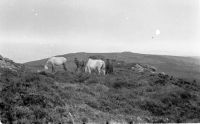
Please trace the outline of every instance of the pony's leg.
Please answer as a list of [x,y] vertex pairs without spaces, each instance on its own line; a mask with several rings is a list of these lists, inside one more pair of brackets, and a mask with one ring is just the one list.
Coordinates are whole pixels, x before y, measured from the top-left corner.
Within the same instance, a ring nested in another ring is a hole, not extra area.
[[107,73],[108,75],[108,69],[107,68],[104,70],[106,75]]
[[67,70],[66,65],[67,64],[63,63],[63,67],[66,72]]
[[53,64],[52,67],[52,72],[55,72],[55,68]]
[[79,71],[80,65],[78,62],[77,65],[76,71]]
[[107,74],[106,73],[105,69],[101,70],[103,71],[103,75]]
[[80,72],[83,72],[83,67],[81,65],[80,70]]
[[85,73],[91,73],[89,71],[89,67],[85,67]]
[[101,73],[101,68],[97,68],[99,76]]
[[91,69],[89,67],[88,70],[89,74],[91,74]]
[[79,66],[77,64],[75,72],[79,71]]

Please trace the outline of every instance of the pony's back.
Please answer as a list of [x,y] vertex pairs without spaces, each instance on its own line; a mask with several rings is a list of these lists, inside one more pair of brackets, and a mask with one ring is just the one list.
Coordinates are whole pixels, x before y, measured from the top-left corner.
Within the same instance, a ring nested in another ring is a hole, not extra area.
[[67,59],[64,57],[52,57],[48,59],[44,67],[47,71],[48,67],[47,65],[50,64],[53,66],[56,65],[60,66],[58,65],[62,65],[67,62]]

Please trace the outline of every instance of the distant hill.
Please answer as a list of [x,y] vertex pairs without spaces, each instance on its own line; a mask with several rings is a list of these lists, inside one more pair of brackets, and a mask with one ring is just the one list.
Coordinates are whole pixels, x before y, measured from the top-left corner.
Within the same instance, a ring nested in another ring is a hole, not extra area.
[[[102,56],[106,58],[114,59],[120,61],[124,61],[127,63],[137,63],[148,64],[156,67],[160,72],[164,72],[167,74],[172,75],[176,77],[193,80],[194,79],[200,80],[200,59],[191,57],[170,56],[164,55],[155,55],[141,54],[129,52],[109,53],[90,53],[80,52],[78,53],[73,53],[61,55],[59,55],[57,56],[62,56],[67,58],[69,61],[68,68],[72,69],[72,68],[76,66],[73,63],[73,61],[75,57],[82,60],[88,60],[86,59],[90,56]],[[47,59],[43,59],[41,60],[33,61],[25,63],[25,65],[30,67],[38,69],[42,69]]]

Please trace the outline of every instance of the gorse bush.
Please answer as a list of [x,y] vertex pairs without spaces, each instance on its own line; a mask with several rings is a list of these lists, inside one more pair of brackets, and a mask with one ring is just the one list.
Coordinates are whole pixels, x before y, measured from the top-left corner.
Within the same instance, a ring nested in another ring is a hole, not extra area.
[[0,103],[0,107],[2,119],[3,122],[8,123],[13,123],[11,122],[20,123],[32,123],[33,119],[39,123],[45,123],[43,122],[46,118],[46,121],[51,120],[51,116],[47,113],[53,111],[54,107],[59,106],[64,106],[64,103],[60,97],[56,94],[56,90],[52,87],[55,85],[51,82],[46,82],[48,77],[45,77],[36,73],[28,72],[24,73],[24,75],[17,75],[14,73],[9,72],[11,71],[3,71],[2,77],[0,82],[3,86],[1,91],[0,92],[0,96],[1,100]]

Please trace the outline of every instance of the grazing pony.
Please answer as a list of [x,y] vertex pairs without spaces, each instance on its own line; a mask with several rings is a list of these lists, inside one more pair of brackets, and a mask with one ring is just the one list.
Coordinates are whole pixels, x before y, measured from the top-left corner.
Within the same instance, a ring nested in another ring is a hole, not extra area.
[[74,62],[76,66],[76,71],[75,69],[76,72],[80,70],[82,71],[80,72],[84,71],[85,63],[82,59],[82,61],[80,61],[76,58],[75,57]]
[[55,72],[55,66],[59,66],[62,65],[64,70],[67,71],[66,65],[67,59],[64,57],[52,57],[50,58],[49,58],[44,66],[45,70],[49,69],[48,68],[48,64],[51,64],[52,68],[52,72]]
[[113,73],[113,63],[109,61],[111,60],[107,59],[106,60],[106,74],[110,74]]
[[85,68],[85,72],[89,72],[90,75],[92,70],[96,70],[97,69],[98,70],[98,74],[100,75],[102,71],[105,76],[105,62],[102,60],[98,60],[89,58]]

